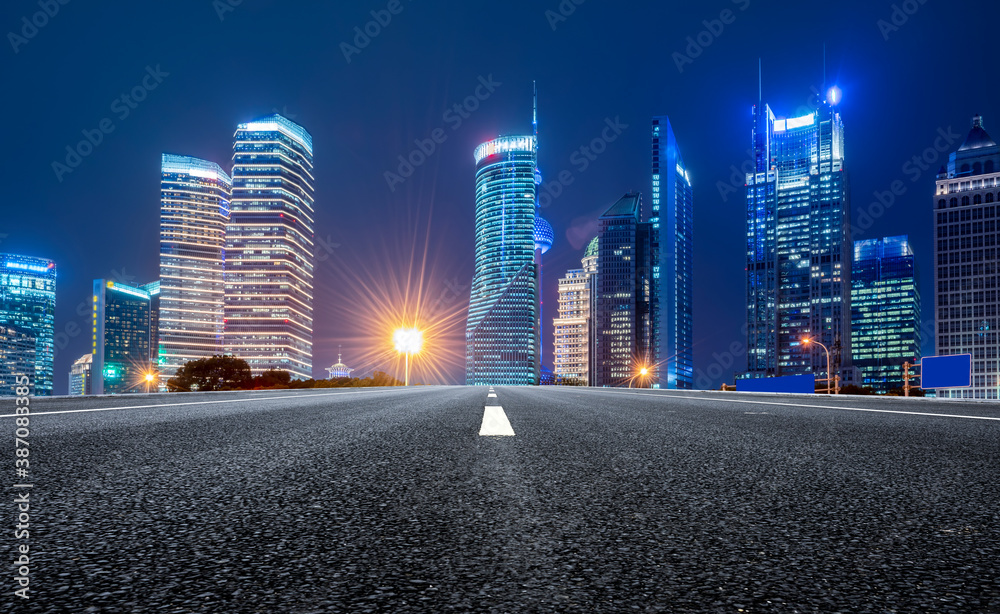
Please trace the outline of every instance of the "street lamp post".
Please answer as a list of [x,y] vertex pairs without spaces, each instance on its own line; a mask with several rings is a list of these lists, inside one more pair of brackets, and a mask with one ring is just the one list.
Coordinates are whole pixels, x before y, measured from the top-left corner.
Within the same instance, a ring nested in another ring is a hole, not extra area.
[[404,385],[409,386],[409,359],[411,354],[416,354],[420,352],[422,345],[422,332],[414,328],[395,330],[394,337],[394,344],[397,352],[405,354],[405,378]]
[[155,374],[152,372],[147,372],[145,376],[146,387],[147,389],[147,394],[151,392],[151,385],[155,378]]
[[[823,348],[826,354],[827,369],[827,394],[831,394],[831,387],[833,380],[830,365],[830,356],[829,351],[825,345],[818,341],[812,338],[803,338],[801,342],[805,345],[808,345],[813,342]],[[839,392],[839,385],[838,387],[838,394]]]

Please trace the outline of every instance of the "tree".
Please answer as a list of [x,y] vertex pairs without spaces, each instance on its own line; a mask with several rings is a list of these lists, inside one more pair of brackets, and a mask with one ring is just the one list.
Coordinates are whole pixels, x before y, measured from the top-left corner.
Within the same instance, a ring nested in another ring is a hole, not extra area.
[[288,388],[291,381],[291,374],[287,371],[273,369],[262,372],[262,374],[253,378],[253,388]]
[[177,370],[175,376],[169,379],[167,383],[168,390],[188,392],[193,390],[204,391],[237,390],[249,388],[253,380],[250,368],[246,361],[230,356],[222,356],[216,355],[211,357],[187,362]]

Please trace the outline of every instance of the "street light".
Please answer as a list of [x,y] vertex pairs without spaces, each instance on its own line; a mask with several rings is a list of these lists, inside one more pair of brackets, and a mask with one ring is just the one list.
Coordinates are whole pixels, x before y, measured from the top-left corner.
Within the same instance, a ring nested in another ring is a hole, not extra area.
[[414,328],[402,328],[396,330],[393,337],[395,348],[397,352],[404,353],[406,358],[405,377],[405,386],[409,386],[409,358],[411,354],[416,354],[421,351],[423,339],[422,332]]
[[150,387],[155,378],[155,374],[152,372],[147,372],[145,375],[145,380],[147,389],[147,393],[151,393]]
[[826,354],[827,368],[827,394],[831,394],[831,387],[833,380],[830,367],[830,355],[826,346],[820,342],[812,338],[803,338],[801,342],[805,345],[808,345],[813,342],[823,348]]

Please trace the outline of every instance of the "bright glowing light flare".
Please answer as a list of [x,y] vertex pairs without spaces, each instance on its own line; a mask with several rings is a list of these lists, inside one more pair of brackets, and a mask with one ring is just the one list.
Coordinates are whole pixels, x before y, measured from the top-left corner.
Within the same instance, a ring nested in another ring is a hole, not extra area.
[[423,343],[423,336],[422,332],[414,328],[402,328],[396,330],[393,336],[394,346],[398,352],[408,354],[417,354],[421,351]]

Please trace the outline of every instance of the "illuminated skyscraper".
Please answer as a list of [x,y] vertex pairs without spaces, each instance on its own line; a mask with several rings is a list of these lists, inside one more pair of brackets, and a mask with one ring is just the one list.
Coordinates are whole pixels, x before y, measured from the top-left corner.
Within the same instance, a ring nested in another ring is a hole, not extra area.
[[161,168],[160,278],[158,290],[150,284],[147,288],[156,303],[153,355],[157,357],[163,381],[175,374],[176,370],[187,362],[223,353],[224,266],[226,243],[226,226],[229,220],[231,179],[217,164],[191,157],[163,154]]
[[540,376],[538,270],[535,261],[536,152],[537,142],[533,136],[509,136],[496,139],[480,145],[475,151],[476,171],[476,224],[475,267],[466,332],[466,380],[468,385],[537,385]]
[[93,357],[91,371],[91,392],[95,395],[146,392],[145,375],[151,370],[150,357],[150,294],[141,288],[98,278],[93,285]]
[[652,201],[650,219],[653,293],[651,303],[653,362],[653,387],[676,389],[693,389],[693,192],[688,171],[684,165],[676,139],[668,117],[660,116],[652,119]]
[[950,154],[947,166],[937,176],[934,204],[936,236],[935,249],[936,349],[940,355],[972,354],[972,388],[938,390],[938,396],[953,398],[997,399],[1000,391],[1000,319],[998,293],[997,234],[1000,216],[1000,147],[985,130],[982,116],[975,116],[969,134],[958,150]]
[[647,387],[654,383],[649,376],[637,379],[641,369],[651,367],[654,350],[652,343],[652,269],[651,238],[652,224],[641,222],[642,209],[641,197],[637,192],[624,195],[599,218],[598,253],[594,323],[593,386],[606,387],[624,386]]
[[313,139],[306,129],[276,114],[239,125],[234,138],[234,156],[231,213],[226,238],[225,309],[225,352],[248,361],[254,376],[273,369],[288,371],[295,379],[312,378],[314,237]]
[[593,279],[597,269],[598,251],[598,238],[595,237],[588,246],[582,261],[582,268],[568,271],[565,277],[559,280],[559,288],[558,317],[554,318],[554,357],[555,375],[563,381],[571,381],[584,385],[589,384],[592,309],[591,311]]
[[[811,373],[826,374],[826,357],[817,344],[802,345],[803,338],[812,338],[829,348],[833,362],[847,367],[851,360],[850,305],[852,243],[850,236],[850,205],[844,158],[844,131],[841,117],[829,101],[809,115],[785,119],[776,118],[770,107],[762,102],[755,106],[752,140],[756,171],[746,175],[747,217],[746,271],[747,277],[747,377],[769,377]],[[836,87],[831,92],[830,101],[836,103]]]
[[150,294],[151,299],[150,304],[150,363],[153,365],[159,365],[159,354],[158,335],[160,304],[160,281],[155,281],[139,286],[143,290]]
[[0,253],[0,326],[11,328],[24,335],[34,338],[36,345],[32,394],[39,396],[50,396],[53,390],[54,325],[56,279],[55,263],[46,259]]
[[916,261],[906,235],[854,242],[852,281],[852,343],[853,365],[861,371],[861,385],[873,388],[881,394],[903,387],[902,366],[905,362],[918,363],[921,355],[921,308]]

